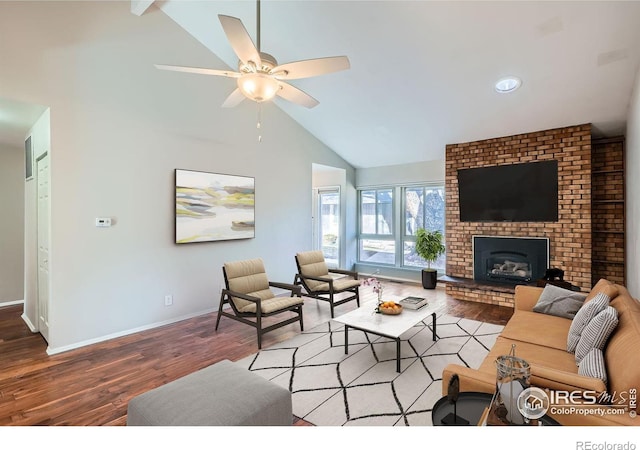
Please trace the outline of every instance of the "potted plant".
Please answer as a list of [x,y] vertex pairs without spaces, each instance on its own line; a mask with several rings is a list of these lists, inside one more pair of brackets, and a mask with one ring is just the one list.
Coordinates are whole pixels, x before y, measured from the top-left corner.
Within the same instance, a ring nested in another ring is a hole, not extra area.
[[442,233],[438,230],[434,231],[428,231],[423,228],[419,228],[416,232],[416,244],[415,248],[418,255],[424,259],[427,263],[427,268],[422,270],[422,284],[425,289],[433,289],[436,287],[437,279],[437,270],[431,268],[431,264],[437,260],[439,256],[445,252],[445,247],[442,241],[443,237]]

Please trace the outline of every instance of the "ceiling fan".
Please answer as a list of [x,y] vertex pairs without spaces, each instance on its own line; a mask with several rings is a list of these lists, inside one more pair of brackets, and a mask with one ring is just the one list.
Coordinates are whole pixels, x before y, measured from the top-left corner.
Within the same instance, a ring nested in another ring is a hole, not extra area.
[[222,76],[237,79],[237,87],[226,99],[221,107],[234,107],[246,98],[259,103],[270,100],[276,95],[295,104],[310,108],[316,107],[320,103],[308,94],[288,83],[289,80],[313,77],[343,70],[350,69],[349,57],[343,56],[329,57],[297,61],[279,65],[274,57],[260,50],[260,0],[257,0],[257,47],[253,42],[245,27],[240,19],[225,15],[218,15],[220,21],[224,31],[235,53],[239,57],[238,71],[221,70],[167,65],[155,65],[158,69],[209,75]]

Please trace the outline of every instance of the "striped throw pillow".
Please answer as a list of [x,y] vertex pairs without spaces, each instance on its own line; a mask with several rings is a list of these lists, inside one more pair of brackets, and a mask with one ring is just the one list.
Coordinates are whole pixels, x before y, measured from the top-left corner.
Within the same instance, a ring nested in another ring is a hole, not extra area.
[[603,293],[599,293],[591,300],[583,305],[578,311],[572,321],[569,331],[567,341],[567,351],[571,353],[575,353],[578,342],[584,329],[596,315],[609,306],[610,297]]
[[601,379],[607,385],[607,377],[603,351],[597,348],[592,348],[581,361],[579,364],[578,375]]
[[618,325],[618,316],[615,308],[609,306],[594,317],[584,329],[576,348],[575,354],[576,364],[579,365],[583,358],[588,354],[591,349],[595,348],[603,350],[609,337]]

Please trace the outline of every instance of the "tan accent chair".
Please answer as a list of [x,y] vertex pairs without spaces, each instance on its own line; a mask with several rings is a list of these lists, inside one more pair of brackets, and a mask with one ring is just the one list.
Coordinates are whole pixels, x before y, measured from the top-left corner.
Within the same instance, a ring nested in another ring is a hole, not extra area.
[[[303,299],[301,295],[301,287],[287,283],[269,282],[267,276],[262,259],[257,259],[224,263],[223,270],[226,288],[222,290],[215,330],[217,331],[221,317],[225,316],[257,328],[258,348],[261,349],[262,341],[262,335],[277,328],[299,321],[301,330],[303,332]],[[263,328],[263,318],[289,312],[295,313],[294,317],[286,313],[286,318]],[[269,287],[274,287],[291,291],[291,297],[276,297]],[[229,304],[233,313],[223,310],[224,304]]]
[[[322,251],[318,251],[298,252],[295,257],[298,271],[294,280],[294,285],[302,285],[305,289],[309,297],[329,302],[331,313],[331,318],[334,318],[334,307],[343,304],[352,300],[356,300],[358,307],[360,306],[358,272],[339,269],[329,269],[324,259]],[[336,294],[342,293],[347,293],[347,297],[336,298]],[[337,278],[331,276],[332,273],[342,275],[347,277]]]

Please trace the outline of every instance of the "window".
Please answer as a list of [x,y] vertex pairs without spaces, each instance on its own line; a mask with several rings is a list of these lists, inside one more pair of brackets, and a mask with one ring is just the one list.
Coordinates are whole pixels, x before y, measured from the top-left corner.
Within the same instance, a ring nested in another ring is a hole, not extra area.
[[362,190],[359,195],[360,219],[359,260],[363,262],[395,265],[396,244],[393,234],[394,228],[393,224],[394,202],[393,188]]
[[361,234],[388,235],[392,235],[393,199],[393,191],[390,189],[382,189],[378,190],[366,190],[360,192],[361,218]]
[[[360,213],[358,257],[359,262],[369,264],[391,266],[401,269],[417,270],[427,266],[426,262],[415,252],[415,234],[418,228],[424,227],[429,230],[439,230],[444,233],[445,221],[445,210],[444,185],[401,186],[359,190],[359,209]],[[441,271],[445,271],[445,256],[443,255],[431,266]],[[401,201],[394,201],[398,197]]]
[[[405,227],[403,231],[402,241],[403,251],[403,265],[410,267],[426,267],[426,263],[415,251],[415,234],[417,229],[424,228],[431,231],[439,230],[444,234],[445,221],[444,208],[445,202],[443,186],[419,186],[417,187],[408,187],[404,188],[404,213]],[[445,270],[445,255],[442,255],[431,267],[441,270]]]

